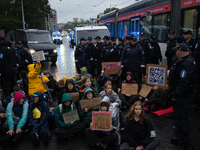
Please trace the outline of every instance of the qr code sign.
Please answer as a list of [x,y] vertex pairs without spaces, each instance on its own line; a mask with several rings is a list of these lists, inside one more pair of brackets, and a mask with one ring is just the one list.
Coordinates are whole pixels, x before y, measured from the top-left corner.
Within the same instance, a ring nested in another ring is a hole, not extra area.
[[165,84],[165,68],[161,68],[157,67],[149,66],[149,70],[148,81],[149,84],[154,84],[164,86]]

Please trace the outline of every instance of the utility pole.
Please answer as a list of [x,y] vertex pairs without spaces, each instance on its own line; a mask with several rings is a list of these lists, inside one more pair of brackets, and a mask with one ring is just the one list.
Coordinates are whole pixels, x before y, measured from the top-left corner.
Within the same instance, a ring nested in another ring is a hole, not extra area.
[[22,17],[23,25],[23,30],[25,30],[25,26],[24,13],[23,4],[23,0],[21,0],[22,13]]

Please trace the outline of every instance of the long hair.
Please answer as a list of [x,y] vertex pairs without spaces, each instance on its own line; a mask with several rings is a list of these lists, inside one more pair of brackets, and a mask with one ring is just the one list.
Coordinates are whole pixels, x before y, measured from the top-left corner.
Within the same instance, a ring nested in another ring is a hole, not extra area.
[[142,103],[139,101],[137,101],[133,104],[135,105],[132,105],[128,113],[125,117],[125,118],[129,118],[127,119],[132,120],[134,117],[135,111],[135,107],[139,105],[140,107],[141,105],[141,110],[142,110],[140,115],[140,119],[139,119],[141,126],[146,118],[144,115],[145,113],[144,114],[144,109]]
[[[105,93],[107,88],[109,86],[111,86],[113,88],[112,84],[108,83],[107,82],[104,86]],[[111,94],[113,94],[113,89],[112,92]]]

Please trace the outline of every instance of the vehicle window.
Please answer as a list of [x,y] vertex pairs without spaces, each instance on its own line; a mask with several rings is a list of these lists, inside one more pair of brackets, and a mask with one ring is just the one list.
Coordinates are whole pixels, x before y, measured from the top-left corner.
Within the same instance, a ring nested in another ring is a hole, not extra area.
[[117,25],[117,37],[119,38],[123,38],[123,22],[118,22]]
[[53,37],[61,37],[61,34],[53,34]]
[[49,33],[27,33],[27,39],[29,43],[40,43],[47,42],[50,43],[48,42],[52,43],[52,39]]

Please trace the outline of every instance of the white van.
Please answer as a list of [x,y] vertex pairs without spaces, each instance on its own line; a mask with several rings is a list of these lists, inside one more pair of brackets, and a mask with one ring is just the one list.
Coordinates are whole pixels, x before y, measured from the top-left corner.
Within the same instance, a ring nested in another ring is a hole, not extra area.
[[97,36],[100,36],[102,38],[105,36],[110,36],[110,34],[108,28],[105,26],[86,26],[82,27],[75,27],[74,30],[75,36],[74,41],[77,46],[80,42],[80,39],[83,38],[87,39],[89,36],[92,37],[92,42],[95,43],[95,39],[93,39]]

